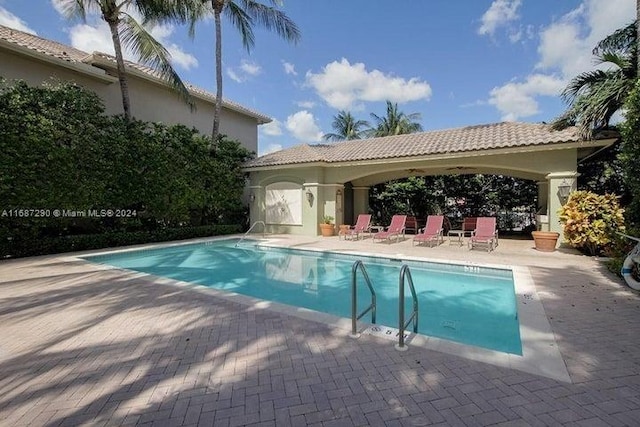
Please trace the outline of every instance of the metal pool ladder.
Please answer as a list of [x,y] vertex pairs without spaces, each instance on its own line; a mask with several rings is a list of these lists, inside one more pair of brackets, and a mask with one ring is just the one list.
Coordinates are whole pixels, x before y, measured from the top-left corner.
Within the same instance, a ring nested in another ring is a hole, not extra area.
[[235,245],[235,247],[239,247],[238,246],[247,236],[253,229],[256,225],[261,224],[263,225],[263,238],[266,232],[266,225],[264,221],[255,221],[251,226],[244,234],[240,239]]
[[[365,267],[361,260],[354,261],[352,268],[352,336],[357,337],[357,321],[370,311],[371,311],[371,323],[376,324],[376,295]],[[371,304],[361,313],[357,316],[357,272],[359,268],[371,293]]]
[[[402,265],[399,276],[399,325],[398,344],[395,346],[397,350],[404,351],[408,349],[404,342],[404,334],[405,330],[411,321],[413,321],[413,332],[417,334],[418,328],[418,302],[410,270],[408,265]],[[413,301],[413,310],[408,320],[405,323],[405,277],[407,278]]]

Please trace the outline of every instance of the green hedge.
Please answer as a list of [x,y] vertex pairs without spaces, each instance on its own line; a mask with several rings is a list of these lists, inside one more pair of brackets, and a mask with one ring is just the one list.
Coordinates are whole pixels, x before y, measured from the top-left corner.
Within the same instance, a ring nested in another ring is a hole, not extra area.
[[[216,143],[215,155],[212,154],[210,138],[184,126],[125,120],[122,116],[106,116],[101,99],[95,94],[73,84],[63,83],[32,87],[23,82],[8,83],[0,78],[0,245],[3,256],[23,256],[201,236],[194,227],[227,224],[240,224],[247,219],[246,207],[241,203],[246,179],[241,166],[252,154],[238,143],[221,136]],[[111,210],[136,212],[133,217],[50,215],[38,217],[20,214],[26,210],[85,212]]]
[[74,235],[54,237],[34,238],[19,236],[3,241],[0,247],[0,257],[4,259],[58,253],[124,246],[154,242],[160,242],[238,233],[242,230],[240,225],[212,225],[196,227],[185,227],[152,231],[116,232],[107,232],[99,234]]

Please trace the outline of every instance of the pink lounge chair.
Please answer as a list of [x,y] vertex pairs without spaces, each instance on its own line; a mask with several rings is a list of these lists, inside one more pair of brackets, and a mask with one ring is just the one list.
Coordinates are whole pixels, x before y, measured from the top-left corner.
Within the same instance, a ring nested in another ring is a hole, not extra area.
[[427,243],[428,242],[431,247],[431,242],[435,242],[437,245],[443,242],[443,227],[444,215],[428,215],[425,228],[419,233],[414,236],[413,240],[413,244]]
[[477,245],[486,245],[488,252],[494,249],[498,246],[498,232],[496,226],[496,217],[478,217],[476,227],[471,236],[469,242],[469,248],[472,249]]
[[357,240],[359,239],[361,234],[366,232],[369,230],[371,218],[372,215],[368,214],[359,214],[355,226],[341,233],[345,240],[349,238]]
[[390,241],[392,237],[396,237],[396,242],[398,241],[401,235],[404,236],[405,223],[407,216],[405,215],[395,215],[392,217],[391,224],[388,226],[386,231],[380,231],[373,235],[373,243],[377,239],[381,241],[387,239]]

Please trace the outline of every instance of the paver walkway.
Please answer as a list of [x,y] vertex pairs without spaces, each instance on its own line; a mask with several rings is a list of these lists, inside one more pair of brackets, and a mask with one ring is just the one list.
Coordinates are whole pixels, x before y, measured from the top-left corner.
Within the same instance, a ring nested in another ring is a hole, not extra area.
[[365,335],[355,340],[344,330],[265,309],[268,304],[248,306],[221,299],[192,288],[179,287],[120,270],[104,270],[82,261],[69,261],[69,255],[0,262],[0,426],[192,425],[217,426],[263,425],[268,426],[327,426],[520,425],[631,426],[640,424],[640,296],[604,269],[600,261],[568,251],[542,255],[531,249],[531,242],[501,241],[497,250],[489,254],[446,245],[435,248],[412,248],[409,240],[395,245],[283,236],[283,244],[347,250],[372,250],[478,262],[505,263],[529,266],[573,383],[566,383],[416,347],[398,353],[389,341]]

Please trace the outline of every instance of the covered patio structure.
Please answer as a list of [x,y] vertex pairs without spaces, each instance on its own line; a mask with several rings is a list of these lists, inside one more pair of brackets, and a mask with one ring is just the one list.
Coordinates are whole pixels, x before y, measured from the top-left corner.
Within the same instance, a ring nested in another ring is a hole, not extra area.
[[313,236],[319,233],[319,224],[325,216],[332,216],[337,224],[352,224],[357,215],[369,211],[369,189],[375,184],[412,176],[464,174],[494,174],[532,180],[538,182],[538,211],[541,215],[539,228],[545,231],[561,231],[557,211],[565,201],[559,188],[577,189],[577,167],[580,162],[617,141],[616,133],[602,133],[589,140],[582,139],[574,127],[555,132],[548,124],[505,122],[386,137],[345,141],[330,144],[300,145],[254,159],[245,165],[245,171],[249,173],[250,208],[251,224],[263,220],[267,232]]

